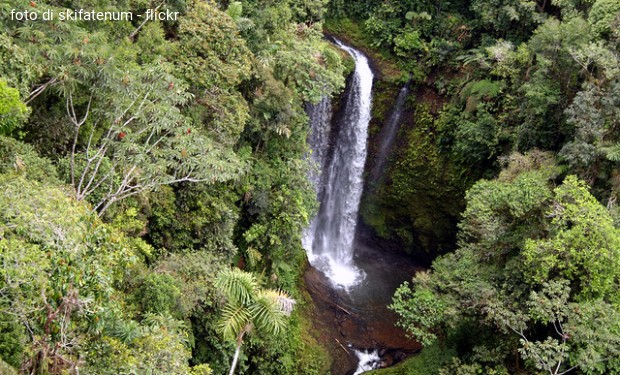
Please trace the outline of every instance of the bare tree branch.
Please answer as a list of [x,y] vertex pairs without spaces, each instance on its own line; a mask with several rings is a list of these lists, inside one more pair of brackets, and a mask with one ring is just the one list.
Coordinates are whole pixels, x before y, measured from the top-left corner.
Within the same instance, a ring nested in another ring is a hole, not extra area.
[[56,83],[59,80],[55,77],[49,80],[45,83],[41,85],[30,93],[28,98],[25,102],[25,104],[28,104],[42,93],[50,86]]

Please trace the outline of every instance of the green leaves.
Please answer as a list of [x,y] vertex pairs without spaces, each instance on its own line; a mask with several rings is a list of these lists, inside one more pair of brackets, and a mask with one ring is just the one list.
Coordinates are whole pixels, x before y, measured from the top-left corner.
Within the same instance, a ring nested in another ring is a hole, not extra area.
[[226,298],[227,302],[222,311],[219,328],[225,339],[233,341],[237,340],[239,346],[244,335],[255,328],[260,332],[270,335],[277,335],[283,330],[286,324],[286,318],[290,313],[295,302],[285,292],[260,288],[256,279],[253,274],[233,268],[221,271],[216,280],[215,286]]
[[[405,329],[414,339],[426,346],[430,345],[437,340],[437,335],[433,330],[444,322],[445,316],[446,305],[441,298],[430,290],[425,288],[421,282],[413,292],[408,283],[404,282],[396,291],[393,297],[393,303],[388,307],[400,316],[399,325]],[[418,282],[429,275],[419,274],[416,277]]]
[[46,182],[52,184],[59,183],[58,174],[51,160],[40,156],[31,145],[19,141],[13,138],[0,136],[0,174],[15,174],[27,177],[28,179],[41,182]]
[[545,282],[542,285],[542,289],[540,292],[534,291],[531,292],[527,304],[529,311],[528,315],[535,321],[549,324],[558,321],[563,321],[567,313],[566,307],[570,296],[570,282],[567,280],[562,280]]
[[229,16],[235,21],[239,20],[241,17],[243,13],[243,6],[242,2],[238,1],[232,1],[228,6],[226,13]]
[[249,309],[259,330],[276,335],[282,332],[286,325],[286,321],[285,317],[290,314],[290,310],[284,308],[284,307],[279,301],[284,298],[289,298],[285,293],[273,290],[261,290],[256,297],[255,303],[250,306]]
[[589,14],[588,20],[592,27],[592,30],[599,35],[606,36],[611,33],[613,23],[620,13],[620,5],[618,2],[611,0],[597,0],[593,4]]
[[221,271],[215,283],[216,288],[220,291],[232,302],[236,304],[245,305],[250,304],[255,297],[255,294],[259,288],[258,283],[253,274],[247,272],[243,272],[237,269],[230,269]]
[[483,331],[488,338],[471,339],[471,359],[501,345],[507,345],[493,361],[502,361],[501,356],[517,350],[526,367],[559,375],[575,367],[588,374],[613,373],[617,367],[620,326],[618,322],[620,291],[620,231],[615,227],[608,211],[589,193],[585,183],[571,175],[552,191],[547,182],[553,175],[543,158],[538,162],[513,156],[512,163],[500,176],[500,180],[480,181],[471,188],[467,195],[468,204],[461,225],[459,250],[434,260],[432,273],[417,273],[412,286],[405,284],[397,290],[391,307],[401,316],[400,324],[417,339],[428,345],[439,338],[455,336],[462,329]]
[[617,372],[620,367],[620,313],[616,305],[610,305],[600,299],[596,299],[581,303],[573,303],[568,305],[568,318],[564,326],[568,336],[567,341],[571,348],[570,364],[574,366],[579,366],[580,370],[587,374],[601,374]]
[[21,126],[26,119],[29,111],[25,104],[20,101],[18,90],[13,88],[9,87],[4,79],[0,79],[0,135],[5,135],[10,133]]
[[[4,18],[0,21],[0,74],[5,80],[12,115],[20,96],[34,110],[22,128],[13,127],[50,160],[39,158],[33,149],[11,139],[0,139],[0,172],[47,183],[41,184],[10,182],[0,209],[8,224],[1,224],[2,256],[22,268],[11,268],[6,274],[21,280],[8,300],[28,312],[37,342],[24,348],[34,358],[38,349],[55,348],[58,333],[67,328],[69,344],[63,342],[58,363],[79,363],[83,372],[98,374],[142,373],[157,374],[188,374],[188,335],[190,328],[201,343],[214,361],[224,361],[221,351],[229,348],[212,333],[216,306],[214,278],[230,262],[240,246],[255,269],[264,269],[273,284],[295,286],[305,257],[298,240],[314,203],[304,160],[307,119],[303,104],[339,90],[344,85],[340,55],[322,39],[321,22],[326,0],[261,3],[251,1],[227,2],[228,13],[216,1],[172,1],[183,12],[177,23],[150,21],[143,25],[134,17],[159,4],[142,0],[124,1],[37,1],[36,10],[91,9],[132,11],[134,22],[17,22]],[[246,279],[240,292],[231,291],[231,300],[253,305],[252,310],[226,310],[244,322],[255,315],[254,330],[264,333],[281,332],[295,302],[283,293],[262,290],[256,281]],[[46,318],[48,303],[52,312],[76,298],[80,305],[71,311],[69,322]],[[0,4],[1,9],[30,7],[27,3],[11,0]],[[178,319],[195,322],[198,315],[203,319],[199,328],[178,325]],[[276,349],[269,348],[271,357],[294,350],[281,343]],[[55,188],[55,167],[70,187]],[[113,225],[106,225],[88,211],[93,208]],[[285,368],[301,367],[290,356]],[[133,262],[144,255],[150,267]],[[261,368],[277,368],[278,364],[265,361]],[[238,322],[228,332],[246,328]],[[72,370],[54,367],[53,373]]]
[[556,198],[552,210],[547,213],[552,219],[550,229],[551,239],[527,240],[523,253],[527,267],[525,274],[535,282],[540,283],[554,275],[559,274],[579,285],[578,295],[580,300],[595,298],[602,298],[612,302],[620,301],[617,291],[620,284],[620,234],[614,226],[608,211],[598,203],[588,191],[584,183],[579,181],[573,176],[569,176],[560,187],[556,188],[555,193]]
[[545,177],[537,172],[522,173],[512,182],[501,183],[497,181],[489,181],[481,180],[468,191],[467,196],[468,204],[464,214],[464,219],[460,224],[461,238],[464,243],[475,241],[480,251],[484,251],[484,255],[501,258],[504,254],[509,254],[522,246],[524,239],[541,231],[539,217],[544,209],[544,205],[550,197],[550,193],[546,185]]
[[394,37],[395,52],[398,56],[403,57],[417,57],[416,54],[421,53],[428,52],[428,48],[423,40],[422,40],[418,31],[408,28],[402,33],[395,38]]
[[169,73],[170,66],[160,61],[151,65],[126,64],[111,67],[92,84],[99,89],[91,91],[87,104],[82,104],[82,114],[74,101],[74,93],[69,93],[67,99],[67,113],[75,128],[75,142],[69,157],[69,179],[76,190],[78,199],[92,198],[97,194],[92,203],[99,212],[103,212],[113,203],[133,195],[152,190],[160,186],[186,181],[205,181],[211,183],[230,180],[242,171],[242,164],[232,150],[213,141],[206,133],[192,127],[178,107],[188,103],[193,96],[186,91],[183,83]]
[[[31,371],[60,371],[61,363],[77,363],[85,344],[98,342],[103,332],[102,318],[109,316],[118,297],[115,287],[135,261],[134,254],[121,234],[102,224],[89,208],[69,197],[65,191],[59,188],[5,175],[0,175],[0,183],[4,187],[0,197],[0,262],[3,266],[0,273],[0,313],[14,323],[28,328],[30,335],[25,343],[24,362],[23,366]],[[54,359],[48,363],[29,362],[29,357],[46,356]]]
[[504,34],[511,28],[518,27],[522,25],[529,27],[539,22],[543,19],[544,15],[538,13],[534,2],[530,1],[516,0],[476,0],[471,3],[471,8],[477,15],[481,23],[495,30],[497,33]]
[[247,307],[231,302],[222,309],[222,315],[218,327],[222,334],[225,340],[231,341],[235,341],[240,333],[246,329],[250,329],[248,325],[252,318],[252,314]]
[[[216,94],[217,90],[227,91],[239,84],[242,80],[248,77],[250,72],[250,63],[252,56],[243,39],[239,37],[237,27],[231,18],[219,10],[212,2],[197,2],[192,6],[187,14],[181,19],[179,24],[180,42],[179,48],[180,56],[175,60],[175,64],[186,80],[197,90],[197,94]],[[234,9],[238,9],[241,4],[237,5],[233,2],[230,6]]]
[[543,341],[530,342],[525,339],[520,340],[521,347],[519,350],[521,357],[525,360],[529,360],[534,363],[534,367],[539,370],[542,370],[551,374],[557,374],[556,368],[560,368],[561,364],[568,358],[567,349],[567,345],[550,338]]
[[577,173],[583,177],[610,172],[604,171],[614,166],[605,159],[615,162],[617,151],[615,145],[619,140],[616,135],[614,130],[620,123],[620,112],[617,108],[620,104],[620,98],[618,91],[620,84],[616,79],[607,85],[600,87],[592,83],[586,83],[565,112],[567,116],[567,122],[576,128],[573,140],[566,143],[562,149],[560,154],[573,169]]

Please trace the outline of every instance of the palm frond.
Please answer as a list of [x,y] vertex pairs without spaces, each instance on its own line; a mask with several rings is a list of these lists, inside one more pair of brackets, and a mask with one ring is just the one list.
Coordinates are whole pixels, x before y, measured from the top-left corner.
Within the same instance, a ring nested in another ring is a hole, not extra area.
[[289,317],[292,312],[293,308],[296,303],[296,301],[292,298],[285,292],[281,290],[267,289],[261,291],[261,294],[270,299],[276,302],[278,306],[281,313]]
[[258,328],[271,334],[277,334],[285,328],[286,322],[286,318],[290,313],[295,302],[284,292],[276,290],[268,289],[266,290],[261,290],[258,294],[254,304],[250,305],[249,307],[257,327]]
[[131,343],[135,338],[139,337],[140,333],[140,325],[137,321],[129,320],[127,321],[121,321],[115,322],[115,324],[108,329],[108,334],[113,337],[117,338],[126,344]]
[[255,324],[258,330],[268,334],[277,334],[282,331],[285,325],[284,315],[280,312],[279,308],[275,302],[264,298],[258,298],[249,308],[254,319]]
[[258,288],[258,283],[253,274],[234,268],[220,272],[215,282],[215,287],[225,295],[231,302],[242,304],[250,304]]
[[220,332],[226,340],[235,341],[239,333],[251,322],[252,318],[250,310],[241,304],[229,303],[223,308],[222,315],[218,325],[218,328]]
[[164,327],[169,330],[172,330],[176,332],[182,332],[187,330],[186,324],[182,321],[175,318],[168,314],[159,314],[147,313],[144,318],[142,322],[146,327],[157,329]]

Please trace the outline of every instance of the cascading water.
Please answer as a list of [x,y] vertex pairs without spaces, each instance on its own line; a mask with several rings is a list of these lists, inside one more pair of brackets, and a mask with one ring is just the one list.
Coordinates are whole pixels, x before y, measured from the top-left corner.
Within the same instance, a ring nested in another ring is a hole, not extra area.
[[365,350],[361,351],[357,350],[354,350],[355,355],[357,356],[359,361],[358,366],[356,370],[352,375],[358,375],[371,370],[380,368],[381,363],[381,359],[378,354],[378,350]]
[[317,193],[321,192],[321,178],[325,163],[329,144],[329,137],[331,126],[332,109],[331,102],[331,98],[327,97],[323,97],[319,103],[315,104],[308,104],[306,108],[310,121],[310,133],[308,137],[308,143],[312,149],[311,158],[314,164],[314,168],[310,172],[309,179],[313,184]]
[[392,113],[389,118],[387,123],[383,129],[380,135],[381,142],[371,176],[373,178],[370,180],[376,182],[380,180],[384,172],[386,162],[387,162],[390,151],[392,148],[397,132],[399,123],[402,116],[405,101],[410,91],[409,87],[410,83],[409,81],[400,91],[394,105]]
[[[308,178],[312,183],[314,187],[319,201],[321,200],[323,175],[329,146],[329,139],[331,128],[332,109],[330,97],[323,97],[319,104],[306,104],[306,111],[310,120],[310,132],[307,141],[311,149],[309,158],[313,164],[309,172]],[[312,247],[317,221],[313,220],[310,225],[305,231],[302,240],[302,246],[307,250],[309,261],[313,264],[315,259]]]
[[[320,184],[315,185],[320,189],[318,194],[321,205],[318,213],[307,231],[303,242],[312,265],[323,272],[331,281],[333,285],[347,289],[363,279],[363,272],[353,264],[353,244],[357,222],[358,210],[363,187],[363,171],[365,163],[367,147],[367,131],[370,118],[373,74],[366,57],[360,52],[337,41],[337,45],[352,56],[355,61],[355,70],[348,91],[348,97],[343,109],[344,114],[338,134],[334,136],[333,153],[324,165]],[[312,121],[312,126],[326,126],[317,119],[326,117],[320,116]],[[310,143],[315,153],[326,145]],[[324,130],[312,129],[313,134],[318,134]],[[311,134],[310,141],[314,142]]]

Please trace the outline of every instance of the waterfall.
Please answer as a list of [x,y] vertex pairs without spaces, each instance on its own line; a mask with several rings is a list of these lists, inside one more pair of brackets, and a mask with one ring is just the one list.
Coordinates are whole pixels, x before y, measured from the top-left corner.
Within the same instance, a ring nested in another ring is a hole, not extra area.
[[400,91],[398,95],[391,114],[386,125],[382,130],[380,136],[381,142],[373,168],[371,175],[371,181],[376,184],[379,181],[383,174],[390,151],[391,150],[397,133],[398,127],[402,114],[404,108],[404,104],[410,90],[409,88],[410,82],[407,82]]
[[310,158],[314,164],[313,168],[310,172],[309,179],[313,184],[318,195],[321,190],[321,178],[329,146],[329,137],[331,126],[331,118],[332,114],[331,99],[328,97],[323,97],[319,103],[315,104],[307,104],[306,111],[310,120],[310,133],[308,137],[308,142],[312,151]]
[[[311,152],[308,158],[312,165],[308,175],[308,178],[314,187],[319,201],[321,200],[323,175],[329,147],[329,138],[331,129],[332,109],[330,97],[324,96],[318,104],[307,104],[306,109],[310,122],[310,130],[307,141],[310,148]],[[313,265],[316,258],[312,250],[313,246],[314,235],[316,228],[316,220],[312,220],[310,226],[306,229],[302,238],[302,247],[307,250],[309,260]]]
[[[306,232],[304,242],[311,264],[325,274],[335,286],[348,288],[362,280],[364,274],[353,263],[353,243],[357,224],[358,210],[363,187],[363,171],[365,163],[367,147],[367,130],[370,118],[373,76],[367,58],[360,52],[337,41],[337,45],[352,56],[355,61],[355,70],[347,91],[348,94],[342,110],[344,114],[337,133],[331,136],[333,143],[333,153],[324,162],[320,184],[315,185],[319,190],[320,210]],[[311,144],[316,154],[326,155],[323,144]],[[311,126],[326,126],[321,120],[326,116],[322,115],[312,119]],[[312,134],[324,134],[325,129],[312,129],[310,140],[314,142]]]

